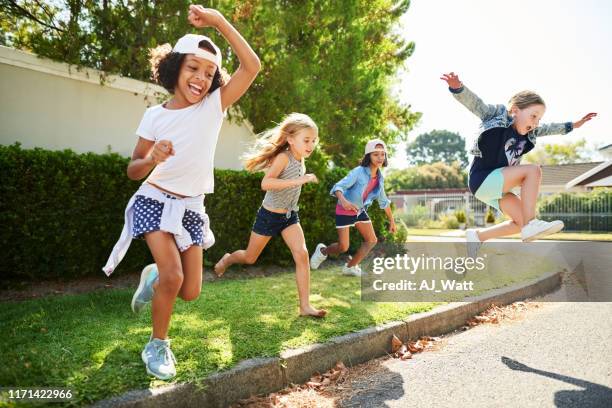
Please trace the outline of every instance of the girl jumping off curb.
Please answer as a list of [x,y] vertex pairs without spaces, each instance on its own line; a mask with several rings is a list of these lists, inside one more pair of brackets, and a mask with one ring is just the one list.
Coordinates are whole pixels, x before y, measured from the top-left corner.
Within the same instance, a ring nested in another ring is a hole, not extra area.
[[172,49],[167,43],[151,51],[152,77],[172,94],[172,98],[164,103],[147,109],[136,132],[139,138],[127,170],[128,178],[136,180],[149,176],[128,203],[125,213],[125,223],[121,236],[103,269],[109,276],[124,256],[133,238],[144,238],[156,263],[143,269],[140,282],[132,301],[132,310],[137,313],[152,300],[152,333],[141,354],[147,373],[165,381],[176,375],[175,360],[167,337],[173,308],[177,296],[187,301],[195,300],[199,296],[202,282],[203,249],[207,249],[215,243],[204,206],[204,195],[213,192],[213,163],[216,144],[226,110],[244,94],[261,68],[258,57],[239,33],[218,11],[193,5],[189,9],[189,22],[197,28],[214,27],[226,38],[240,62],[240,66],[229,80],[222,70],[222,52],[210,39],[202,35],[188,34],[179,39]]
[[[589,113],[576,122],[538,124],[546,109],[544,101],[538,94],[528,91],[519,92],[510,99],[508,106],[486,104],[463,84],[455,73],[443,74],[441,79],[446,81],[453,96],[480,119],[482,131],[471,151],[474,157],[469,170],[469,188],[476,198],[490,206],[502,211],[510,220],[491,227],[478,230],[471,229],[466,232],[466,239],[468,243],[468,256],[475,257],[483,242],[493,238],[510,235],[520,232],[523,241],[528,242],[560,231],[564,226],[563,222],[558,220],[547,222],[535,218],[536,205],[542,174],[540,166],[532,164],[520,165],[521,157],[534,148],[537,137],[549,135],[568,133],[595,117],[597,113]],[[515,187],[521,187],[520,197],[510,191]]]

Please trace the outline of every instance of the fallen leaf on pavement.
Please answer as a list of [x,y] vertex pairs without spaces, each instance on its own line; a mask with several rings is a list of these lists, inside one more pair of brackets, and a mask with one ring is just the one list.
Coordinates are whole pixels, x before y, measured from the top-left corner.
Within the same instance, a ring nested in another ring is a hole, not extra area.
[[401,340],[395,335],[393,335],[391,343],[391,349],[392,353],[393,353],[397,352],[402,345],[403,344]]

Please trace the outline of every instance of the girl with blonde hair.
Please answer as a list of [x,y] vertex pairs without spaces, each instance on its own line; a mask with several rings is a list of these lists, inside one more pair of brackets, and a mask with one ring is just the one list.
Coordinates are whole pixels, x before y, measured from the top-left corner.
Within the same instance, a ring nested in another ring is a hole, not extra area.
[[310,303],[309,297],[310,289],[310,273],[309,258],[302,229],[299,222],[298,203],[302,184],[318,181],[314,174],[305,174],[304,159],[310,156],[315,149],[318,138],[318,127],[309,116],[299,113],[292,113],[284,118],[279,125],[265,132],[259,137],[253,150],[245,158],[245,167],[249,172],[266,171],[260,186],[266,193],[262,204],[257,213],[247,248],[225,254],[215,265],[215,273],[220,277],[231,264],[253,264],[273,236],[281,235],[291,252],[296,265],[296,279],[299,301],[299,312],[301,316],[322,317],[326,315],[326,310],[314,308]]

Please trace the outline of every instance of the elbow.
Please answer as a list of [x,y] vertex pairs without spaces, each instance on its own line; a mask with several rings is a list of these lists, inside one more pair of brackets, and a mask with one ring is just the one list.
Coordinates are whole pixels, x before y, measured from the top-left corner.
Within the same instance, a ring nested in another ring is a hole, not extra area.
[[270,189],[267,180],[263,179],[261,183],[261,189],[264,191],[268,191]]
[[261,62],[259,58],[256,54],[253,54],[253,58],[250,60],[248,64],[244,64],[243,69],[254,78],[257,76],[261,69]]
[[253,70],[255,75],[260,72],[260,71],[262,67],[261,61],[257,55],[255,54],[254,53],[253,64]]

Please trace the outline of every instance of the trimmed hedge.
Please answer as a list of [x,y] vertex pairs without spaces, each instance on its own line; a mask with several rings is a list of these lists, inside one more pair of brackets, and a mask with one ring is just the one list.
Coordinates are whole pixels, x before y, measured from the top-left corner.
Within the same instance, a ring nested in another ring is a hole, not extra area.
[[[128,159],[114,153],[104,154],[77,154],[71,150],[51,151],[40,149],[22,149],[18,143],[10,146],[0,146],[0,217],[2,224],[0,239],[4,252],[0,269],[2,278],[57,278],[99,274],[122,229],[125,206],[142,181],[130,181],[126,175]],[[205,255],[206,265],[213,264],[226,252],[246,247],[256,212],[263,199],[264,193],[260,188],[261,174],[250,174],[244,171],[215,170],[215,193],[206,197],[205,204],[217,242]],[[334,219],[335,200],[328,193],[332,185],[347,173],[347,169],[334,169],[319,178],[321,182],[304,186],[300,200],[300,218],[309,251],[319,242],[333,243],[337,238]],[[115,273],[136,270],[153,261],[144,240],[133,240],[128,253]],[[293,264],[290,253],[280,236],[269,243],[258,262],[286,265]],[[384,213],[374,205],[369,212],[380,239],[388,239]],[[353,251],[359,244],[361,239],[351,239]]]

